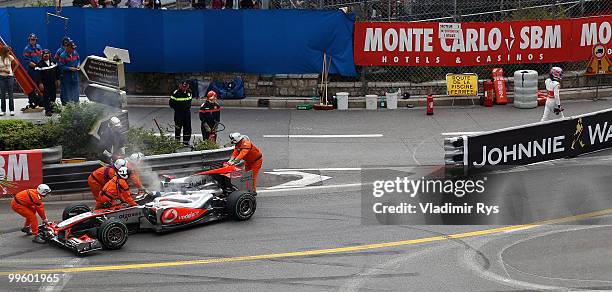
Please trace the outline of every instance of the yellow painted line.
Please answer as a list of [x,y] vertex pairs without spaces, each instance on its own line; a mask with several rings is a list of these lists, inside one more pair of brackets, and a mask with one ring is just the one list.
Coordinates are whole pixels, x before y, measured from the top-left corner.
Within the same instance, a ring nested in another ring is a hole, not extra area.
[[438,236],[407,240],[360,245],[347,247],[300,251],[293,252],[243,256],[182,261],[143,263],[137,264],[105,265],[82,267],[48,269],[28,270],[5,272],[0,272],[0,275],[19,274],[39,274],[62,273],[70,273],[93,272],[137,269],[171,267],[180,266],[212,264],[272,259],[330,254],[368,250],[403,246],[442,241],[457,238],[464,238],[495,234],[522,229],[527,229],[547,225],[565,223],[612,214],[612,208],[599,211],[555,219],[541,221],[529,224],[515,225],[469,232],[453,234],[446,236]]

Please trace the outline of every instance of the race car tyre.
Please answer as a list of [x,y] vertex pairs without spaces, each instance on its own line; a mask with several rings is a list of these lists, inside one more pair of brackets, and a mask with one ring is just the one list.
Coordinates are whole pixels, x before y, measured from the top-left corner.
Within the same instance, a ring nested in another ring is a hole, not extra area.
[[120,248],[127,242],[128,236],[128,229],[126,225],[122,222],[118,220],[114,219],[110,219],[103,222],[98,229],[97,234],[97,238],[105,249],[115,250]]
[[90,212],[91,210],[88,206],[81,203],[75,203],[77,204],[72,204],[64,208],[64,210],[62,214],[62,220],[66,220],[70,218],[83,213]]
[[235,191],[230,194],[227,200],[227,210],[229,214],[233,219],[241,221],[250,219],[254,213],[256,209],[256,198],[252,194]]

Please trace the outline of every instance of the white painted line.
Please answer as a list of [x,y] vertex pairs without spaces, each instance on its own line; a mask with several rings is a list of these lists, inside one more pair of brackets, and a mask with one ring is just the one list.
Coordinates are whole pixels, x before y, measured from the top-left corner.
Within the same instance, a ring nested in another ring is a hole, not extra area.
[[291,171],[360,171],[363,169],[361,168],[304,168],[302,169],[273,169],[274,172]]
[[441,133],[441,135],[446,136],[455,136],[468,135],[472,135],[481,133],[483,132],[448,132],[446,133]]
[[357,134],[351,135],[353,134],[341,135],[325,135],[315,134],[311,135],[303,134],[299,134],[295,135],[263,135],[264,138],[376,138],[383,137],[383,134]]

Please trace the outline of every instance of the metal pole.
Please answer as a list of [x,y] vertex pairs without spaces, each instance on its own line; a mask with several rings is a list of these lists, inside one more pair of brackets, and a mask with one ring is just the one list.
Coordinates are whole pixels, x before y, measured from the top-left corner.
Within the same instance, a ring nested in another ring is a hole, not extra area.
[[453,5],[454,9],[453,16],[454,22],[458,22],[457,4],[457,0],[454,0],[454,4]]
[[600,100],[599,99],[599,91],[600,77],[601,73],[600,75],[597,71],[596,78],[596,97],[595,95],[594,101]]
[[[363,96],[367,95],[368,87],[367,79],[366,79],[368,67],[367,66],[363,66],[361,72],[360,80],[361,82],[361,87]],[[369,21],[370,19],[371,14],[371,10],[368,4],[368,0],[364,0],[365,21]]]

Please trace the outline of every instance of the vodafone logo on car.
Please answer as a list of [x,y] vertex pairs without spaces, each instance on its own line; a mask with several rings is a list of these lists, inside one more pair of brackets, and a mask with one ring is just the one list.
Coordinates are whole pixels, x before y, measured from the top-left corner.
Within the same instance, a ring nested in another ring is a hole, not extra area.
[[177,219],[178,218],[178,214],[177,210],[173,209],[167,209],[169,210],[165,210],[163,214],[161,219],[162,221],[162,223],[167,224],[171,223]]
[[161,217],[162,224],[181,223],[191,221],[206,212],[206,209],[200,209],[178,208],[171,208],[173,209],[168,209],[164,211]]

